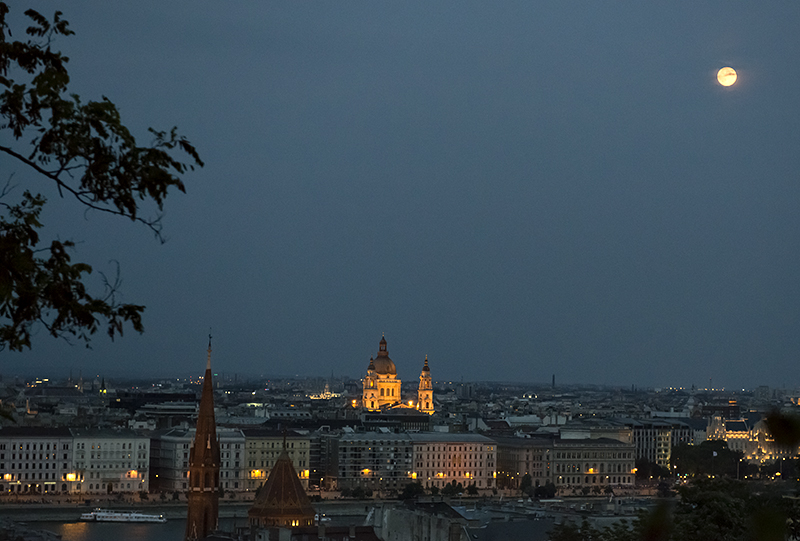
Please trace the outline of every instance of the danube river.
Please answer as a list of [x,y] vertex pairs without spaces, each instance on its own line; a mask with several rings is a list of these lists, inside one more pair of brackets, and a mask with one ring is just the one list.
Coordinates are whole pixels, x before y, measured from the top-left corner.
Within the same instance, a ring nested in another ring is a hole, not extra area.
[[[39,530],[48,530],[57,534],[61,535],[63,541],[183,541],[186,523],[185,519],[173,519],[163,523],[101,523],[79,522],[27,522],[29,528]],[[243,526],[247,523],[245,518],[239,518],[234,524],[234,519],[220,519],[220,527],[224,530],[232,530],[234,526]]]

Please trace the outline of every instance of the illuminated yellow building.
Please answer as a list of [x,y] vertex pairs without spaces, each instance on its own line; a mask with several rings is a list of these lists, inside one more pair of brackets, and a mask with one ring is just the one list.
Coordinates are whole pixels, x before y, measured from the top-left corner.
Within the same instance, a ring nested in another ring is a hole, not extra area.
[[366,375],[363,380],[362,407],[369,411],[379,411],[391,408],[399,408],[416,409],[424,413],[431,414],[435,412],[432,381],[427,355],[420,376],[420,381],[415,404],[413,398],[404,402],[401,396],[401,380],[397,375],[395,363],[389,357],[385,337],[381,337],[377,357],[370,359]]
[[378,411],[384,408],[401,402],[401,381],[397,376],[395,363],[388,357],[386,337],[382,337],[379,345],[379,349],[376,359],[370,359],[366,375],[363,381],[363,387],[362,404],[365,409],[372,411]]
[[418,398],[417,409],[424,413],[433,414],[434,410],[432,380],[430,370],[428,364],[428,359],[426,354],[424,365],[421,372],[418,393]]
[[729,449],[743,453],[745,459],[750,462],[762,464],[776,460],[795,457],[800,455],[800,449],[796,446],[789,447],[775,442],[763,418],[750,427],[748,421],[744,419],[738,419],[734,420],[726,419],[719,415],[715,415],[711,419],[708,426],[708,440],[722,440],[726,442]]

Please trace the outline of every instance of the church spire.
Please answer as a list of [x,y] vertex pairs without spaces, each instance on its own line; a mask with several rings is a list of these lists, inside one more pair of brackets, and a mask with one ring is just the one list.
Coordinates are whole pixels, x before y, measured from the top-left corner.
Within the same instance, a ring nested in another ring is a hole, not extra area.
[[206,371],[210,371],[211,367],[211,354],[212,350],[211,343],[212,336],[209,332],[209,339],[207,353],[208,353],[207,358],[207,362]]
[[188,510],[185,540],[192,541],[206,537],[218,527],[218,499],[220,459],[220,450],[216,432],[216,426],[214,412],[213,389],[211,366],[211,336],[209,335],[208,357],[199,407],[195,437],[190,453],[189,470]]

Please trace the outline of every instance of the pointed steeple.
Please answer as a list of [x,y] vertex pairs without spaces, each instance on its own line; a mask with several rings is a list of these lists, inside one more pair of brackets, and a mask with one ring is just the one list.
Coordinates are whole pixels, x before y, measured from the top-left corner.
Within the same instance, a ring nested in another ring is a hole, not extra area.
[[212,353],[211,341],[212,337],[210,333],[209,335],[209,339],[207,353],[207,362],[206,371],[210,371],[211,367],[211,351]]
[[198,416],[196,439],[200,437],[201,434],[206,437],[216,440],[216,428],[214,411],[213,386],[211,367],[211,337],[209,334],[209,344],[207,352],[207,364],[205,372]]
[[219,442],[217,438],[214,411],[212,374],[211,369],[211,336],[209,335],[208,357],[199,407],[195,437],[190,453],[189,470],[188,510],[185,540],[192,541],[206,537],[218,527],[218,514],[220,454]]

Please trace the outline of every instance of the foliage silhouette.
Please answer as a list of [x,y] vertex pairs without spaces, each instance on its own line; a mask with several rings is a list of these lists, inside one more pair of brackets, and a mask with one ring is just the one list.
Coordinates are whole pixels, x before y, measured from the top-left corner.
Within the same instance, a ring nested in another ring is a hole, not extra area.
[[[7,20],[9,5],[0,1],[0,129],[4,134],[0,150],[23,168],[53,183],[61,196],[74,199],[85,210],[121,216],[146,226],[163,242],[160,214],[169,190],[186,191],[180,175],[203,164],[193,145],[173,128],[167,131],[150,130],[151,143],[141,146],[122,121],[116,106],[106,97],[84,103],[77,95],[67,93],[70,79],[66,66],[69,59],[51,47],[56,39],[74,34],[59,10],[51,20],[31,8],[24,13],[30,20],[26,41],[14,41]],[[113,280],[101,275],[105,291],[100,295],[90,294],[85,281],[93,269],[86,263],[72,263],[70,253],[76,244],[72,241],[53,240],[48,243],[40,238],[42,209],[47,201],[42,195],[26,190],[13,202],[11,176],[0,192],[0,349],[21,350],[32,347],[31,338],[34,325],[41,324],[51,336],[77,340],[87,345],[103,324],[112,340],[128,323],[138,332],[143,332],[141,316],[145,306],[118,302],[119,272]],[[189,163],[180,162],[174,154],[187,155]],[[144,215],[152,205],[155,215]]]

